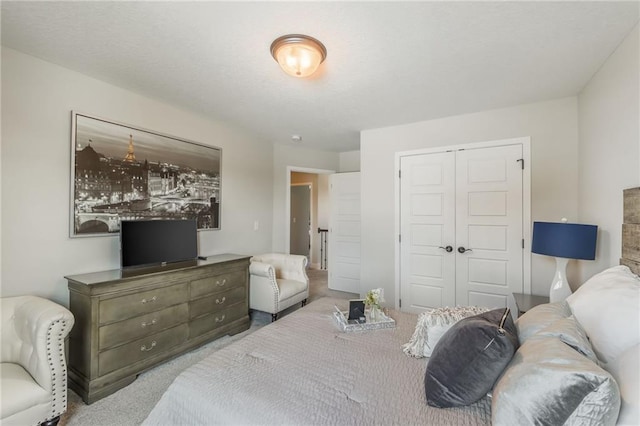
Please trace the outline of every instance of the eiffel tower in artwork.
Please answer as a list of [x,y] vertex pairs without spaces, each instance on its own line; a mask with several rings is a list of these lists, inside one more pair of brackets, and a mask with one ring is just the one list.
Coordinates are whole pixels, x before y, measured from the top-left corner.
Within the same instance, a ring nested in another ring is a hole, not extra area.
[[130,133],[130,138],[129,142],[128,151],[126,155],[123,160],[124,162],[135,163],[136,161],[134,150],[133,142],[133,138],[131,134]]

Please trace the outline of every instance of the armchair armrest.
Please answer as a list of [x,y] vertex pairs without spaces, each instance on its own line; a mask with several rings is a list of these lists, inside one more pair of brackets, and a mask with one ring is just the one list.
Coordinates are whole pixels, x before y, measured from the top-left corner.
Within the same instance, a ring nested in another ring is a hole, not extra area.
[[257,261],[251,261],[249,270],[251,275],[259,276],[270,279],[275,281],[276,277],[274,267],[270,264],[265,263]]
[[21,296],[2,299],[2,334],[2,346],[1,361],[19,364],[28,371],[37,383],[48,392],[54,392],[57,388],[66,391],[66,364],[64,348],[64,341],[74,323],[74,317],[67,309],[49,300],[33,296]]

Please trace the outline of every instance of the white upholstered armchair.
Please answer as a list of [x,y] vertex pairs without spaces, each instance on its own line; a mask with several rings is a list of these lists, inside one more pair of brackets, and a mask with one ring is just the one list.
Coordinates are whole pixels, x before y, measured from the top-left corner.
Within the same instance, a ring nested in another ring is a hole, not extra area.
[[64,341],[74,323],[74,317],[67,309],[49,300],[34,296],[0,298],[0,385],[1,389],[0,412],[0,422],[3,426],[16,425],[55,425],[67,407],[67,370],[65,358]]
[[250,294],[249,303],[251,309],[271,313],[272,321],[276,320],[279,312],[299,302],[305,305],[309,294],[309,282],[306,272],[307,258],[303,256],[277,253],[271,253],[252,257],[250,267]]

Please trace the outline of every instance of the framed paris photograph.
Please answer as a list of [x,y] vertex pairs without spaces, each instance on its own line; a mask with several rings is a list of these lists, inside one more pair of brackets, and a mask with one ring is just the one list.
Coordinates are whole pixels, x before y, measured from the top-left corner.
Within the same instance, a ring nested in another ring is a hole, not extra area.
[[195,219],[199,230],[220,230],[221,148],[211,146],[116,122],[79,113],[72,111],[71,154],[71,206],[70,237],[119,235],[120,220],[181,219]]

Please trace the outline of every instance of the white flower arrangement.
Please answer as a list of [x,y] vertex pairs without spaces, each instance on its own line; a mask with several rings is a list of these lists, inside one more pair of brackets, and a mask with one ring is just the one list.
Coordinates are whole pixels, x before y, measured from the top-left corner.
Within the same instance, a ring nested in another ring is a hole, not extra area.
[[382,288],[377,288],[368,291],[364,301],[365,305],[370,306],[374,306],[380,309],[380,303],[384,302],[384,296]]

